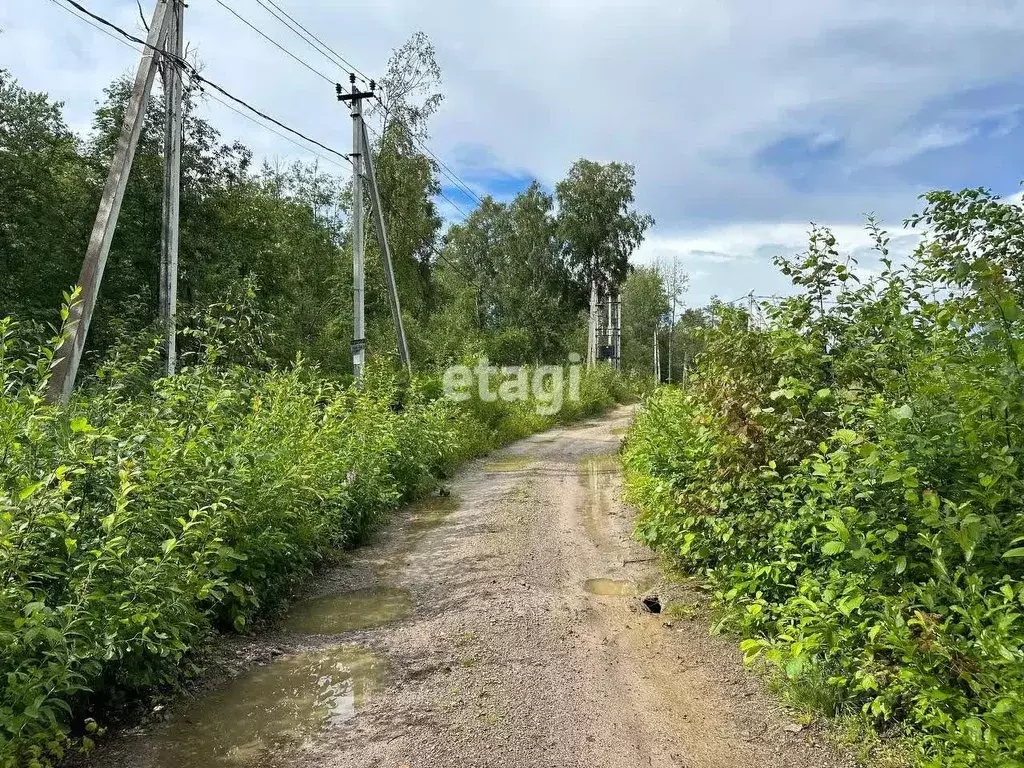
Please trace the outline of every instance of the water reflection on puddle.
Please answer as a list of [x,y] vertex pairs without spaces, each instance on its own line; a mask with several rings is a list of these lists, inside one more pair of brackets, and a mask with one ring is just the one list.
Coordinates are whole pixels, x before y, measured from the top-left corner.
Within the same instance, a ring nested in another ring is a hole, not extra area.
[[409,527],[416,531],[432,528],[441,524],[445,519],[459,508],[459,497],[452,496],[442,497],[436,496],[413,504],[409,518]]
[[283,623],[284,628],[290,631],[305,634],[335,634],[353,630],[370,628],[401,619],[409,615],[412,609],[412,599],[408,590],[388,588],[373,588],[328,595],[299,602],[291,608]]
[[152,762],[148,764],[153,768],[211,768],[223,766],[248,766],[267,752],[301,745],[320,731],[351,719],[363,705],[368,695],[381,683],[381,664],[371,655],[357,648],[340,647],[333,649],[283,657],[264,667],[255,668],[224,687],[203,696],[156,735]]
[[535,463],[536,459],[529,457],[509,457],[489,463],[484,466],[484,471],[489,472],[515,472],[525,470]]
[[628,581],[608,579],[606,578],[589,579],[583,584],[586,591],[594,595],[607,596],[634,596],[638,593],[636,585]]
[[610,516],[618,501],[615,481],[620,471],[619,459],[616,453],[591,457],[580,462],[580,480],[586,490],[587,496],[583,511],[583,520],[584,526],[593,543],[602,551],[616,552],[621,548],[609,522]]

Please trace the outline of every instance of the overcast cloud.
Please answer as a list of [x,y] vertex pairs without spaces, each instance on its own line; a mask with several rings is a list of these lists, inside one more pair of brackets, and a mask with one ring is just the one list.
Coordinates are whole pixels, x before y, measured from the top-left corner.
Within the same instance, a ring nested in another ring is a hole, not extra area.
[[[692,276],[690,303],[784,290],[785,282],[770,266],[773,254],[799,252],[810,221],[836,226],[840,241],[863,252],[862,213],[873,211],[895,230],[917,206],[916,195],[935,187],[987,186],[1007,196],[1018,192],[1024,139],[1024,2],[1001,0],[755,2],[742,0],[663,2],[583,0],[524,1],[382,0],[344,4],[326,0],[276,0],[364,72],[381,73],[390,51],[419,29],[427,33],[437,47],[447,98],[432,126],[432,149],[478,189],[506,196],[536,178],[550,188],[577,157],[630,162],[637,167],[638,203],[658,220],[637,261],[677,256]],[[185,38],[204,66],[205,75],[304,132],[345,152],[350,134],[347,113],[334,101],[331,87],[276,50],[211,0],[190,0]],[[45,0],[0,0],[0,65],[29,87],[64,101],[69,123],[84,131],[104,85],[134,67],[136,54]],[[207,110],[226,138],[241,138],[263,156],[300,157],[299,149],[213,103]],[[250,0],[224,1],[332,77],[345,78]],[[83,4],[136,32],[141,28],[135,0],[82,0]],[[912,249],[913,238],[894,231],[895,251]]]

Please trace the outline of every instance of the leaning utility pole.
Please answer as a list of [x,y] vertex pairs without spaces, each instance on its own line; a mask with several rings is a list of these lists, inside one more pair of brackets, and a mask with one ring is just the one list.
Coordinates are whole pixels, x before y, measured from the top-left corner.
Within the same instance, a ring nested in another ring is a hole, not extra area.
[[73,389],[122,203],[134,156],[143,125],[145,113],[156,72],[156,55],[167,34],[170,15],[170,0],[157,0],[146,43],[125,112],[121,131],[101,197],[97,214],[78,281],[81,291],[80,300],[72,306],[66,323],[67,335],[55,353],[47,393],[49,403],[66,403]]
[[162,63],[165,109],[163,229],[161,246],[159,316],[165,335],[165,369],[168,377],[176,373],[176,324],[179,236],[182,134],[182,95],[183,89],[181,65],[183,54],[183,28],[184,0],[169,0],[174,5],[169,14],[164,50],[166,55]]
[[378,239],[396,332],[399,358],[410,373],[411,369],[385,223],[368,134],[362,115],[362,99],[374,97],[375,82],[371,81],[369,91],[361,92],[356,85],[356,76],[350,74],[350,93],[346,93],[340,84],[336,85],[338,101],[352,101],[350,114],[353,121],[353,209],[352,213],[353,257],[353,292],[354,310],[352,351],[353,373],[358,387],[363,385],[365,373],[365,353],[366,349],[364,292],[365,274],[365,248],[363,204],[364,180],[369,187],[372,211]]
[[381,251],[385,278],[388,290],[389,301],[395,327],[399,358],[407,372],[411,374],[411,364],[407,346],[402,315],[384,217],[371,147],[365,123],[362,122],[362,146],[369,185],[371,205],[379,247]]

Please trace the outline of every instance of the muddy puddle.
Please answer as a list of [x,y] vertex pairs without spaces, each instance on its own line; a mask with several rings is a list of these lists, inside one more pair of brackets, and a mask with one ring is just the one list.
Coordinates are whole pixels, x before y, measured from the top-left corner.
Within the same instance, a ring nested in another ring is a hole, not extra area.
[[304,634],[336,634],[354,630],[371,628],[402,619],[410,615],[413,606],[412,597],[408,590],[389,588],[372,588],[327,595],[298,602],[289,611],[283,622],[283,628],[289,631]]
[[484,466],[484,471],[489,472],[513,472],[525,470],[534,464],[536,460],[530,457],[509,457],[491,462]]
[[580,462],[579,469],[580,480],[586,490],[587,498],[583,510],[583,523],[589,537],[600,550],[610,552],[617,551],[619,543],[608,534],[608,519],[616,507],[617,501],[614,479],[619,471],[619,461],[616,453],[586,459]]
[[222,688],[206,694],[159,729],[147,751],[149,759],[136,764],[155,768],[231,768],[257,765],[264,756],[284,749],[300,747],[324,730],[338,726],[355,716],[366,700],[382,683],[382,664],[372,655],[354,647],[340,647],[327,650],[282,657],[266,666],[254,668]]
[[451,514],[459,509],[460,502],[457,496],[434,496],[414,504],[411,508],[408,519],[409,527],[416,532],[433,528],[443,523]]
[[604,578],[588,579],[584,584],[585,590],[591,594],[601,596],[636,596],[638,593],[638,587],[634,583],[629,581]]

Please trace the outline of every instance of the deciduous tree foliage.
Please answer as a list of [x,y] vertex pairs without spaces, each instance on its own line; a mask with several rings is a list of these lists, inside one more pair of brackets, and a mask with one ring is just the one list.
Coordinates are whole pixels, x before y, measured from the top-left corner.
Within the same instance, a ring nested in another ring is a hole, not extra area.
[[[430,118],[440,102],[439,72],[428,40],[417,36],[395,53],[381,82],[383,130],[373,147],[398,288],[414,364],[427,366],[473,353],[486,353],[499,362],[562,360],[580,345],[580,316],[589,290],[586,254],[599,253],[601,274],[624,280],[628,259],[651,220],[632,209],[633,169],[626,165],[578,162],[558,189],[561,210],[555,215],[553,197],[535,182],[507,203],[489,199],[448,232],[433,200],[441,190],[436,162],[419,149]],[[271,361],[285,362],[300,354],[335,375],[350,371],[351,253],[349,238],[350,177],[343,169],[303,163],[253,165],[251,151],[239,143],[224,143],[215,128],[195,113],[201,93],[186,93],[179,284],[180,313],[187,317],[254,284],[256,302],[268,321],[266,342]],[[0,314],[38,322],[54,322],[62,294],[76,281],[98,199],[120,127],[130,85],[123,79],[109,87],[86,140],[76,139],[46,96],[25,92],[4,73],[0,82],[0,127],[2,139],[0,197]],[[162,202],[162,100],[151,99],[87,344],[87,371],[117,345],[156,325]],[[366,313],[371,352],[390,359],[396,346],[376,234],[368,225]]]
[[621,292],[622,310],[622,364],[624,368],[648,375],[654,370],[654,335],[662,329],[670,311],[670,304],[663,277],[655,267],[638,267],[627,278]]
[[644,233],[654,224],[653,218],[634,209],[635,170],[631,165],[615,162],[603,164],[581,158],[572,166],[566,179],[557,184],[556,193],[559,209],[559,232],[563,242],[567,262],[580,286],[588,291],[591,278],[596,279],[600,291],[623,284],[629,271],[629,257],[642,241]]

